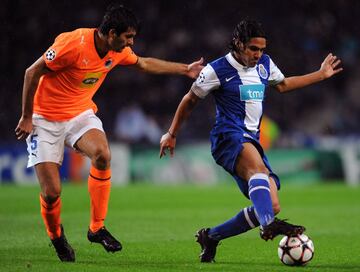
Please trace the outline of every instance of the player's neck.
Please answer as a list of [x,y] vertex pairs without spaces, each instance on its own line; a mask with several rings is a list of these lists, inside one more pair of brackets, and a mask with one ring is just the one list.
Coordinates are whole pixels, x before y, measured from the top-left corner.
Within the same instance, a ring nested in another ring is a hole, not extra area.
[[105,57],[109,50],[107,46],[107,44],[105,36],[101,34],[98,30],[95,30],[94,35],[94,41],[96,50],[100,58],[101,58]]
[[232,51],[231,53],[232,55],[239,64],[241,64],[241,65],[246,67],[246,65],[241,58],[239,53],[235,51]]

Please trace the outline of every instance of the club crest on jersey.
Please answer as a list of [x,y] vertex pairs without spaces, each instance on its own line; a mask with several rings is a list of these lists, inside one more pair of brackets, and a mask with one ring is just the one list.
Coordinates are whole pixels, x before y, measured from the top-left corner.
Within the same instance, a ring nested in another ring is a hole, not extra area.
[[51,61],[55,59],[56,55],[56,51],[53,49],[49,49],[45,54],[45,56],[46,60]]
[[258,68],[258,72],[261,78],[266,79],[268,78],[268,73],[263,64],[259,64]]
[[107,61],[106,59],[105,66],[106,68],[110,69],[113,63],[113,60],[112,59],[108,59]]

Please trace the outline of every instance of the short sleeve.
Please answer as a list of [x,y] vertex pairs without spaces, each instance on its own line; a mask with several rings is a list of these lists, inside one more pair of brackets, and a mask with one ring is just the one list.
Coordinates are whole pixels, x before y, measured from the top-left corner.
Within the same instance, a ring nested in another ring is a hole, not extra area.
[[43,55],[43,59],[45,60],[47,67],[53,71],[57,71],[69,66],[76,62],[79,52],[69,33],[62,33],[56,38],[54,43],[48,49]]
[[285,76],[283,74],[273,61],[270,58],[270,69],[269,84],[273,86],[274,85],[276,85],[284,80]]
[[195,82],[192,84],[191,91],[196,94],[199,98],[204,98],[212,91],[219,88],[220,84],[220,82],[214,70],[211,65],[207,64],[202,70],[199,75]]
[[121,65],[132,65],[137,63],[138,59],[138,57],[133,51],[130,47],[125,47],[121,53],[119,53],[119,59],[118,64]]

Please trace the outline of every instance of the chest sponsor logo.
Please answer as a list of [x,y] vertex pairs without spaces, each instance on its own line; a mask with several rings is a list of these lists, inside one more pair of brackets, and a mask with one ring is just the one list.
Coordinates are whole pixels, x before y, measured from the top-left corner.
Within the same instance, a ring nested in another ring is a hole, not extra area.
[[87,78],[83,80],[83,83],[86,84],[94,84],[100,79],[96,78]]
[[268,73],[263,64],[260,64],[258,67],[258,71],[261,78],[266,79],[268,78]]
[[82,81],[81,86],[83,88],[90,88],[92,87],[98,82],[102,75],[102,72],[97,72],[99,73],[87,73]]
[[251,84],[247,85],[239,85],[240,93],[240,100],[243,101],[263,101],[264,97],[265,89],[265,85],[263,84]]

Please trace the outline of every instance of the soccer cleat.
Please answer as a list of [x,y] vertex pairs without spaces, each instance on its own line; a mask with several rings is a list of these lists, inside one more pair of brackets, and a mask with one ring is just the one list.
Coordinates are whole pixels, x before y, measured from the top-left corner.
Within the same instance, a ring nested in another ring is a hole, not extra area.
[[114,252],[119,251],[123,248],[122,247],[121,243],[113,237],[105,227],[102,227],[101,229],[95,232],[92,232],[89,228],[87,235],[87,237],[90,242],[99,243],[102,245],[107,252]]
[[305,227],[298,225],[294,225],[286,222],[286,220],[281,220],[277,218],[275,218],[273,222],[266,226],[260,226],[260,237],[266,241],[270,239],[272,240],[273,239],[277,236],[281,234],[284,235],[291,237],[291,236],[295,236],[301,234],[305,231]]
[[52,240],[51,241],[54,247],[59,258],[62,262],[74,262],[75,260],[75,253],[73,249],[67,241],[66,237],[65,236],[63,227],[61,224],[61,236]]
[[201,262],[215,262],[216,249],[219,243],[219,241],[212,239],[208,236],[209,228],[203,228],[198,231],[195,236],[197,238],[196,240],[200,245],[202,250],[199,256]]

